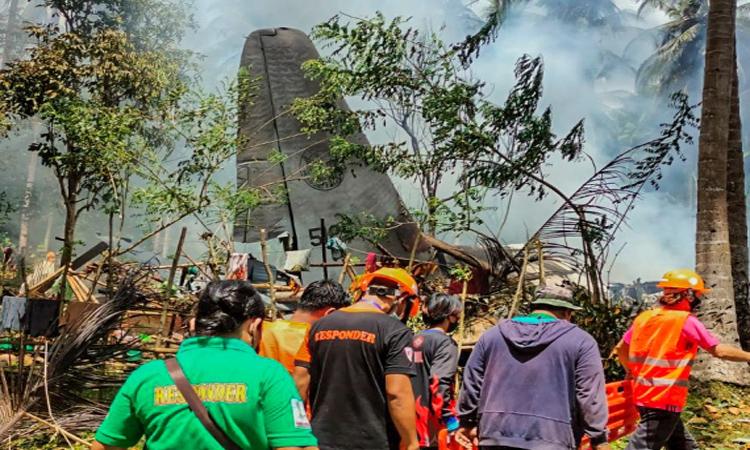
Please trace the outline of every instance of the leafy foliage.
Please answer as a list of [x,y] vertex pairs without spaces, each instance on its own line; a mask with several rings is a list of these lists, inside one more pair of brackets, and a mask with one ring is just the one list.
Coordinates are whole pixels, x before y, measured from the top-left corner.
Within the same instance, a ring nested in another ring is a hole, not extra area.
[[359,215],[337,215],[338,222],[331,227],[330,233],[345,241],[351,241],[359,239],[368,242],[375,243],[379,243],[387,237],[388,231],[397,225],[394,218],[390,217],[383,219],[377,218],[371,214],[363,213]]
[[8,199],[6,192],[0,190],[0,225],[1,225],[7,222],[9,214],[13,212],[14,210],[13,206]]
[[[597,301],[601,301],[604,288],[601,274],[609,254],[610,246],[616,234],[625,224],[627,215],[634,207],[634,203],[645,187],[658,188],[663,168],[672,164],[675,157],[682,158],[681,145],[692,143],[693,138],[691,132],[698,125],[698,120],[685,94],[674,94],[671,106],[676,110],[671,122],[662,124],[662,130],[659,137],[623,152],[596,172],[568,197],[560,207],[534,234],[529,244],[540,238],[545,244],[545,256],[564,261],[574,267],[580,266],[581,255]],[[574,237],[580,237],[581,245],[571,242]],[[516,260],[524,250],[522,249],[516,255]]]
[[[178,48],[184,31],[192,23],[182,0],[100,0],[47,0],[44,5],[57,9],[65,25],[36,25],[26,30],[36,41],[27,58],[10,63],[0,74],[0,98],[7,126],[16,125],[29,118],[42,120],[44,131],[29,150],[38,152],[43,164],[54,171],[66,211],[65,240],[62,263],[70,261],[78,217],[87,211],[102,210],[110,215],[110,236],[114,254],[126,253],[155,234],[192,214],[208,228],[212,221],[227,223],[226,217],[239,208],[251,208],[267,193],[272,194],[270,187],[231,197],[225,186],[216,185],[214,178],[228,159],[235,156],[239,138],[236,128],[238,102],[251,103],[255,85],[249,74],[241,73],[236,80],[214,93],[207,94],[191,87],[191,54]],[[139,215],[146,235],[124,249],[120,247],[120,237],[127,218]]]
[[136,45],[147,41],[139,33],[143,29],[123,16],[128,2],[114,1],[50,1],[44,4],[55,9],[64,20],[65,31],[57,25],[31,25],[26,32],[37,41],[26,58],[9,63],[0,73],[0,103],[8,123],[21,123],[24,119],[36,118],[42,122],[44,130],[40,138],[28,148],[38,153],[43,164],[54,171],[66,211],[65,241],[62,262],[67,265],[71,257],[77,220],[81,214],[102,205],[109,211],[118,210],[124,201],[123,190],[144,149],[161,145],[165,142],[163,123],[173,115],[187,87],[180,75],[180,60],[169,50],[179,24],[162,23],[164,30],[173,29],[175,33],[165,35],[168,41],[150,42],[151,48]]
[[604,26],[615,27],[621,24],[620,10],[614,2],[610,0],[581,0],[574,2],[570,2],[563,0],[538,0],[538,4],[546,9],[548,15],[553,17],[562,22],[581,26],[596,27]]
[[[580,155],[584,128],[580,122],[564,137],[558,139],[552,131],[551,109],[547,108],[539,113],[543,73],[541,59],[525,56],[519,60],[516,69],[516,83],[503,106],[498,106],[486,99],[483,82],[471,79],[458,46],[448,47],[434,34],[423,35],[415,29],[406,27],[406,20],[399,18],[389,21],[378,13],[373,19],[360,19],[344,24],[338,16],[314,29],[313,36],[331,51],[331,56],[307,62],[304,66],[307,75],[321,83],[320,92],[314,97],[297,100],[293,109],[308,133],[324,131],[331,135],[331,151],[334,163],[343,167],[355,161],[415,182],[420,186],[424,204],[422,210],[414,215],[430,233],[469,230],[480,221],[478,214],[482,200],[489,191],[503,195],[526,188],[539,199],[546,195],[543,166],[555,156],[571,161]],[[385,144],[363,145],[352,138],[357,132],[387,129],[393,126],[401,130],[401,134]],[[367,107],[352,111],[338,108],[338,99],[349,95],[368,101]],[[445,193],[448,184],[458,187]],[[445,183],[451,177],[455,182]]]

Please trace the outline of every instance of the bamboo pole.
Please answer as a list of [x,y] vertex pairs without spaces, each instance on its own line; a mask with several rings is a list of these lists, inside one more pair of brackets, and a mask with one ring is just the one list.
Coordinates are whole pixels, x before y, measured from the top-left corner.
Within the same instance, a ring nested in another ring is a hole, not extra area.
[[540,285],[545,285],[545,272],[544,261],[543,248],[543,244],[541,240],[537,240],[536,244],[537,248],[539,268],[539,281]]
[[459,321],[458,336],[458,350],[460,355],[463,347],[465,328],[465,319],[466,303],[468,288],[468,280],[463,280],[461,298],[462,308]]
[[[209,279],[212,279],[212,276],[207,271],[203,269],[203,266],[208,265],[204,263],[199,263],[197,262],[186,253],[183,256],[194,266],[201,272]],[[189,265],[182,265],[179,267],[184,268],[188,268],[191,266]]]
[[59,426],[49,422],[28,412],[24,412],[23,414],[32,419],[47,426],[65,436],[78,443],[84,445],[89,446],[92,444],[86,441],[71,433]]
[[346,275],[348,271],[350,261],[351,257],[350,253],[346,253],[343,263],[343,266],[338,278],[338,284],[342,284]]
[[527,268],[529,256],[529,248],[527,245],[524,249],[524,258],[522,267],[518,283],[516,292],[514,295],[513,302],[507,318],[511,319],[515,313],[521,296],[523,291],[525,276]]
[[167,295],[168,296],[164,301],[161,314],[159,332],[159,338],[157,341],[157,345],[161,345],[161,343],[165,338],[167,313],[168,315],[169,300],[174,282],[175,276],[185,240],[187,232],[187,227],[183,227],[179,239],[168,278],[166,287]]
[[420,243],[421,239],[421,232],[419,232],[416,237],[413,244],[410,254],[410,257],[409,262],[407,268],[407,272],[411,273],[415,260],[417,249]]
[[271,300],[272,308],[272,315],[275,320],[277,315],[277,311],[275,289],[275,281],[269,261],[266,229],[260,229],[260,236],[262,259],[267,276],[269,280],[269,296]]

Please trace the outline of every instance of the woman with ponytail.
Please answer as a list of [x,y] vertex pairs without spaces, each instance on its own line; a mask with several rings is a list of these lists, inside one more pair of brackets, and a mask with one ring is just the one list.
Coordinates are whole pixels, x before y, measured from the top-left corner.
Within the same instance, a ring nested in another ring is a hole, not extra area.
[[[145,433],[148,450],[177,448],[224,449],[249,449],[316,450],[317,442],[311,431],[305,410],[290,375],[279,362],[258,356],[255,350],[260,342],[262,321],[265,314],[264,304],[254,287],[248,281],[229,280],[210,283],[201,294],[196,310],[195,327],[196,336],[183,341],[177,353],[175,361],[151,361],[132,373],[114,399],[107,417],[98,430],[92,449],[101,450],[122,449],[134,446]],[[201,419],[182,394],[183,389],[175,383],[174,365],[192,387],[192,391],[210,417]],[[213,426],[203,425],[206,420]]]

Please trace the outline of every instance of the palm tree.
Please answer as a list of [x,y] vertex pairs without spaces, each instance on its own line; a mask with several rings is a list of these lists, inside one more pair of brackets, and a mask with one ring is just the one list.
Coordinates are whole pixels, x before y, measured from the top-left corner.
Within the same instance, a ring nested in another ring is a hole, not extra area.
[[[646,94],[669,95],[676,91],[698,92],[701,85],[701,73],[706,42],[706,32],[709,4],[709,0],[641,0],[639,15],[648,8],[656,8],[665,12],[671,21],[646,32],[632,43],[638,42],[643,39],[653,39],[657,47],[655,52],[642,63],[637,73],[636,84],[639,92]],[[750,3],[737,7],[736,14],[737,51],[739,55],[746,55],[750,50],[747,44],[750,33]],[[740,80],[741,86],[744,80]]]
[[729,125],[727,179],[727,190],[729,237],[731,250],[732,275],[740,341],[742,347],[746,350],[750,349],[750,297],[748,293],[748,249],[746,197],[745,190],[744,157],[742,141],[742,123],[740,115],[739,80],[737,68],[737,55],[735,42],[734,61],[734,70],[732,74],[732,100]]
[[[637,83],[639,91],[664,95],[678,90],[697,91],[701,83],[700,71],[703,65],[703,56],[705,52],[709,5],[708,0],[644,0],[639,9],[640,14],[647,6],[663,9],[672,20],[656,30],[660,38],[658,50],[642,64],[638,72]],[[729,235],[735,302],[739,323],[740,339],[743,347],[750,348],[750,299],[748,293],[747,215],[740,107],[740,92],[747,82],[739,76],[737,63],[739,55],[747,55],[749,49],[746,43],[750,35],[750,4],[736,6],[735,21],[736,37],[733,41],[733,62],[732,81],[730,132],[728,147],[727,191]]]
[[612,0],[537,0],[533,2],[542,7],[546,10],[547,16],[553,17],[562,22],[565,23],[587,27],[593,27],[606,26],[613,27],[621,25],[621,11]]
[[[706,53],[704,77],[702,122],[699,143],[698,178],[698,198],[696,236],[696,270],[706,278],[713,291],[704,301],[698,313],[710,329],[724,341],[734,343],[738,342],[738,325],[735,310],[729,237],[727,183],[728,152],[734,71],[736,0],[712,0],[709,5],[708,18],[706,26]],[[712,379],[743,384],[748,380],[746,367],[720,361],[709,361],[699,356],[696,372],[702,379]]]

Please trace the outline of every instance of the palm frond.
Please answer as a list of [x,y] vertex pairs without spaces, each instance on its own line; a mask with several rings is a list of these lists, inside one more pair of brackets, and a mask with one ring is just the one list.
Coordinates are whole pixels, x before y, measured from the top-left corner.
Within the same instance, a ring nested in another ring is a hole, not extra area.
[[460,62],[466,67],[475,59],[477,58],[482,47],[492,42],[496,39],[500,28],[505,22],[512,9],[520,5],[526,4],[529,0],[489,0],[489,4],[486,9],[485,15],[486,17],[484,25],[475,33],[467,36],[464,40],[452,46],[452,51],[457,54]]
[[637,10],[637,16],[640,17],[646,9],[666,10],[671,7],[674,2],[673,0],[642,0]]
[[[692,142],[691,128],[697,126],[697,120],[685,94],[674,94],[671,105],[677,110],[671,123],[662,125],[662,131],[659,137],[623,152],[595,173],[567,198],[554,214],[534,233],[524,248],[539,240],[545,243],[545,257],[562,261],[572,266],[600,271],[610,245],[618,231],[625,225],[628,214],[634,207],[634,203],[646,186],[658,187],[663,167],[671,164],[676,157],[682,157],[680,145]],[[586,256],[585,242],[593,243],[598,254]],[[513,258],[517,261],[525,249],[521,249]]]
[[[62,415],[70,408],[83,405],[93,407],[97,404],[83,398],[83,392],[88,388],[114,386],[122,381],[121,377],[104,371],[104,363],[123,356],[130,347],[121,342],[109,343],[108,338],[119,325],[126,311],[142,305],[145,300],[138,284],[145,280],[149,273],[140,269],[130,273],[121,280],[117,292],[105,303],[88,316],[82,316],[66,325],[60,335],[48,341],[48,350],[36,348],[33,353],[30,366],[21,360],[16,371],[1,371],[2,387],[0,398],[0,440],[17,434],[19,427],[27,426],[26,412],[37,412],[41,415],[48,415],[48,406]],[[43,400],[48,394],[51,400],[49,405]]]
[[610,0],[580,0],[571,2],[567,0],[537,0],[538,4],[547,10],[547,15],[565,23],[593,26],[610,26],[615,27],[621,24],[620,10],[615,3]]
[[694,22],[688,27],[665,41],[663,45],[642,64],[636,75],[636,86],[640,92],[650,92],[655,90],[659,93],[664,93],[665,90],[673,90],[682,86],[676,86],[675,83],[684,83],[688,77],[680,76],[696,67],[687,61],[696,57],[705,32],[705,22]]

